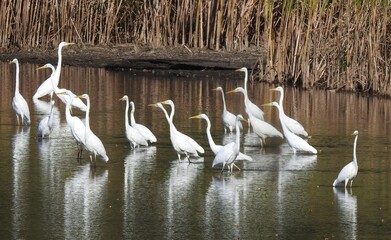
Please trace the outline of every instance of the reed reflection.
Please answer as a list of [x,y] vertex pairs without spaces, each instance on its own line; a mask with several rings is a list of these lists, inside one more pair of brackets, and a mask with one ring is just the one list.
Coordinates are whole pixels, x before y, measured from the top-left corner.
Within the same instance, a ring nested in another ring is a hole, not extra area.
[[30,164],[30,127],[29,126],[25,127],[18,127],[17,131],[14,135],[12,139],[13,173],[13,188],[12,223],[12,231],[14,239],[19,239],[25,236],[25,231],[28,225],[28,219],[25,217],[28,216],[29,205],[29,201],[28,197],[29,193],[29,180],[27,174],[29,170]]
[[80,166],[76,174],[65,181],[64,190],[64,229],[63,229],[65,238],[68,239],[80,238],[87,239],[98,239],[102,234],[102,229],[101,225],[105,222],[103,211],[101,210],[105,208],[105,195],[108,179],[108,169],[98,168],[92,170],[88,164]]
[[335,197],[337,201],[339,212],[339,221],[341,226],[340,230],[342,231],[342,239],[350,239],[354,240],[357,239],[357,197],[350,192],[346,189],[340,188],[335,188],[334,186],[333,190]]

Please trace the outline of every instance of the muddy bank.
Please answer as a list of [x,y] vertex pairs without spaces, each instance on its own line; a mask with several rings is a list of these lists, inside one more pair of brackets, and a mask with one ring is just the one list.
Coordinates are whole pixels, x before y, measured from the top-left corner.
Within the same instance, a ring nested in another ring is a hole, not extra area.
[[[204,49],[192,49],[182,46],[174,48],[157,48],[142,47],[134,45],[102,46],[70,46],[63,49],[63,63],[69,65],[124,70],[232,70],[245,66],[251,69],[256,68],[259,62],[262,62],[265,56],[264,51],[255,49],[250,49],[246,51],[237,52],[215,51]],[[0,60],[7,61],[17,57],[20,62],[25,62],[41,64],[52,63],[57,64],[57,49],[36,49],[28,50],[6,49],[1,49],[0,56]]]

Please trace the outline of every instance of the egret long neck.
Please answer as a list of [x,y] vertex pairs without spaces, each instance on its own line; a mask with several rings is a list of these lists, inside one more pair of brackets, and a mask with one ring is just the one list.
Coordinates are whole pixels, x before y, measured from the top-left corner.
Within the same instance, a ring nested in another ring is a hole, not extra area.
[[[211,124],[209,119],[205,119],[207,123],[207,126],[206,131],[208,140],[210,147],[212,150],[213,152],[215,148],[216,150],[216,145],[211,135]],[[216,151],[215,154],[217,153]]]
[[167,112],[164,107],[161,107],[161,108],[165,115],[167,121],[170,127],[170,134],[171,132],[172,131],[176,131],[176,129],[170,117],[169,117]]
[[52,81],[53,85],[58,86],[60,77],[62,61],[62,46],[60,46],[58,50],[58,62],[56,67],[55,72],[52,78],[53,79]]
[[247,89],[248,75],[248,71],[246,68],[245,71],[243,72],[245,72],[244,87],[245,92],[247,93]]
[[85,119],[85,123],[86,131],[90,130],[89,118],[90,110],[90,100],[87,96],[86,100],[87,104],[86,116]]
[[129,125],[128,113],[129,107],[129,101],[130,100],[126,99],[126,103],[125,114],[125,127],[127,128]]
[[241,120],[237,119],[236,120],[235,124],[236,128],[236,134],[235,145],[236,145],[235,147],[239,153],[240,145],[240,132],[239,121]]
[[175,113],[175,106],[172,104],[170,104],[171,110],[170,116],[171,122],[173,122],[173,118]]
[[15,63],[16,67],[16,79],[15,92],[15,96],[18,92],[19,94],[19,66],[18,62]]
[[130,118],[131,126],[134,126],[136,122],[135,121],[134,115],[135,109],[135,108],[134,104],[131,104],[132,110],[131,108]]
[[279,117],[282,128],[285,136],[290,133],[289,132],[289,131],[285,125],[283,118],[283,110],[280,105],[278,105],[276,106],[279,112]]
[[71,120],[70,120],[72,116],[71,116],[70,112],[71,106],[71,101],[69,101],[68,103],[67,101],[66,108],[66,112],[65,110],[66,118],[66,119],[69,124]]
[[223,107],[224,111],[226,111],[226,103],[225,99],[224,92],[222,89],[220,90],[222,95]]
[[280,91],[280,95],[279,104],[281,108],[282,111],[284,111],[283,106],[284,92],[282,91]]
[[354,143],[353,156],[353,161],[357,164],[356,152],[356,148],[358,137],[358,135],[356,135]]

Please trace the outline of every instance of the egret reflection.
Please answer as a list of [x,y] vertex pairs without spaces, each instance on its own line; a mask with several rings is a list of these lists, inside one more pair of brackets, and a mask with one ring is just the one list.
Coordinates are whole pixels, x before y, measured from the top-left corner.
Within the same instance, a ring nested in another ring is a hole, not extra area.
[[338,209],[340,214],[339,215],[340,223],[343,227],[339,228],[343,230],[343,234],[342,239],[351,239],[353,240],[357,239],[357,197],[350,192],[349,194],[348,189],[333,188],[333,191],[337,201]]
[[108,177],[108,170],[103,168],[97,168],[92,170],[88,164],[80,167],[75,174],[65,181],[64,192],[64,233],[65,239],[79,238],[84,239],[98,239],[101,235],[102,228],[101,225],[105,221],[102,209],[105,209],[105,192],[107,187]]

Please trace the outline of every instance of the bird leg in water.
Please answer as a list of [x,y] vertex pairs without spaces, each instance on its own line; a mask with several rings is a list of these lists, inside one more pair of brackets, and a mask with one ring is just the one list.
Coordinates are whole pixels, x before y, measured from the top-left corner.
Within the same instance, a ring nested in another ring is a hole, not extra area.
[[352,188],[353,178],[350,183],[350,188]]
[[234,163],[231,164],[236,167],[240,172],[242,170]]
[[17,121],[18,124],[16,125],[20,126],[19,117],[16,113]]

